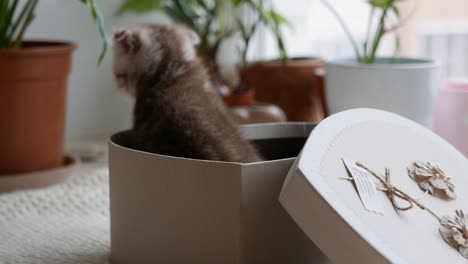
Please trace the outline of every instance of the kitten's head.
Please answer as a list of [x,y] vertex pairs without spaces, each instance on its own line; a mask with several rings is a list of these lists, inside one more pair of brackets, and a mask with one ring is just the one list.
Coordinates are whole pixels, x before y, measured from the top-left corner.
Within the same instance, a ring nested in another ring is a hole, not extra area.
[[[181,26],[155,25],[141,25],[133,28],[123,29],[116,30],[113,35],[114,45],[114,56],[113,69],[119,89],[134,97],[136,92],[136,85],[139,79],[143,76],[150,76],[156,72],[160,67],[169,67],[170,61],[189,62],[197,58],[195,46],[199,43],[199,38],[197,34],[189,29]],[[178,73],[178,69],[167,69],[173,71]]]

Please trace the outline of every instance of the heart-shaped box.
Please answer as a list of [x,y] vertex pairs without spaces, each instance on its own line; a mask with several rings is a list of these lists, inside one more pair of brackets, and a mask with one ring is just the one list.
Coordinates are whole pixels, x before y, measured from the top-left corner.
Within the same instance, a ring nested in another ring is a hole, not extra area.
[[385,168],[389,168],[392,184],[412,197],[420,197],[423,192],[415,181],[408,176],[408,166],[417,160],[438,164],[456,186],[457,199],[448,201],[427,194],[417,201],[441,216],[447,215],[454,216],[456,209],[468,210],[468,160],[457,150],[437,135],[425,128],[407,119],[391,113],[368,109],[356,109],[339,113],[328,118],[317,126],[311,133],[302,151],[289,172],[280,195],[280,202],[289,214],[313,242],[335,263],[464,263],[468,262],[457,250],[444,241],[439,231],[440,224],[436,217],[416,206],[406,211],[396,212],[385,192],[378,191],[376,198],[380,200],[385,215],[381,215],[365,210],[352,181],[342,179],[349,176],[342,159],[347,159],[360,162],[382,176]]

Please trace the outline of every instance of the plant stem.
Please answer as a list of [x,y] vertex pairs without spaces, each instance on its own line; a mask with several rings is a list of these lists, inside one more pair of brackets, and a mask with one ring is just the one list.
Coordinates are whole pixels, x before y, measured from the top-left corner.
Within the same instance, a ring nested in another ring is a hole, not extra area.
[[94,14],[96,22],[97,23],[99,32],[103,40],[103,46],[100,54],[98,59],[98,63],[96,64],[100,65],[102,62],[107,51],[108,45],[108,39],[107,34],[105,30],[105,24],[104,17],[95,0],[91,0],[90,2],[92,11],[92,14]]
[[377,33],[373,42],[372,50],[371,50],[370,54],[367,55],[365,59],[366,63],[370,63],[371,64],[375,62],[376,53],[381,41],[381,39],[384,33],[385,20],[387,13],[389,9],[393,4],[394,0],[390,0],[383,10],[379,23],[377,30]]
[[11,27],[9,33],[7,37],[8,42],[8,47],[13,47],[11,46],[15,45],[17,39],[20,34],[17,30],[24,27],[24,25],[28,19],[29,15],[31,14],[31,10],[33,10],[34,12],[35,2],[37,5],[37,1],[33,0],[28,0],[24,6],[23,6],[21,11],[19,15],[16,20]]
[[393,57],[396,57],[398,54],[400,50],[400,35],[399,37],[398,33],[395,32],[394,35],[395,33],[395,47]]
[[7,31],[9,27],[8,17],[12,16],[11,15],[11,13],[8,8],[8,4],[9,0],[0,0],[0,48],[3,48],[7,46],[8,40],[6,34]]
[[213,21],[213,17],[210,15],[208,15],[208,11],[206,15],[206,20],[207,20],[203,29],[200,35],[201,40],[200,42],[200,46],[205,48],[208,46],[208,42],[210,30]]
[[248,52],[251,42],[252,37],[255,33],[257,29],[258,24],[260,21],[261,20],[257,20],[252,26],[250,29],[250,30],[246,36],[245,35],[244,42],[245,42],[244,45],[245,45],[242,56],[243,64],[243,65],[247,65],[247,56]]
[[280,54],[280,60],[283,62],[287,62],[288,58],[285,45],[279,28],[278,25],[275,24],[274,26],[274,30],[277,42],[278,47]]
[[414,3],[415,3],[410,12],[404,17],[400,19],[398,23],[387,30],[387,32],[391,32],[395,31],[400,28],[408,22],[413,16],[418,9],[419,1],[415,0]]
[[11,29],[10,27],[11,25],[12,20],[13,22],[13,17],[16,11],[16,10],[19,0],[13,0],[13,4],[12,4],[8,15],[10,16],[7,19],[7,27],[5,28],[5,32],[1,33],[4,34],[8,34],[8,29],[12,30]]
[[369,18],[367,30],[365,41],[363,47],[363,51],[365,55],[367,52],[368,44],[370,40],[370,36],[372,25],[373,19],[375,12],[375,7],[372,7],[369,16]]
[[[271,29],[276,39],[277,44],[280,55],[279,54],[280,60],[285,63],[288,59],[286,48],[282,34],[280,28],[280,23],[275,19],[270,19],[265,15],[266,11],[265,7],[264,2],[265,1],[261,0],[257,3],[251,0],[246,0],[246,3],[251,6],[251,8],[257,12],[261,21],[267,26]],[[274,11],[273,7],[271,7],[270,12]]]
[[164,8],[171,17],[174,20],[182,23],[186,25],[192,29],[195,29],[195,25],[193,20],[189,17],[187,15],[180,2],[180,0],[174,0],[173,2],[172,0],[172,5],[167,4]]
[[24,34],[31,23],[34,20],[35,16],[34,12],[38,2],[38,0],[32,0],[32,4],[29,6],[29,10],[27,11],[27,15],[25,20],[24,21],[16,38],[16,39],[13,44],[13,47],[18,48],[21,46],[23,39]]
[[348,38],[352,45],[355,52],[356,57],[359,62],[362,62],[362,57],[358,47],[358,45],[346,24],[335,8],[326,0],[320,0],[335,17],[338,21]]
[[246,65],[247,61],[247,54],[250,40],[251,36],[251,31],[247,31],[246,27],[241,20],[241,18],[237,17],[237,23],[239,26],[240,33],[242,38],[243,44],[242,50],[240,52],[241,65]]

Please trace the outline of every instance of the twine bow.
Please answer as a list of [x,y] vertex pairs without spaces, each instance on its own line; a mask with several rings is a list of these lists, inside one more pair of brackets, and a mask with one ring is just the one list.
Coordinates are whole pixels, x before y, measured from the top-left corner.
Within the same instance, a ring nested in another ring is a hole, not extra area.
[[[390,171],[387,167],[385,170],[385,177],[381,177],[361,163],[356,161],[357,166],[367,171],[379,181],[383,187],[377,189],[381,191],[385,192],[396,212],[409,210],[415,205],[424,210],[430,213],[433,217],[437,219],[440,225],[439,227],[439,231],[445,241],[450,245],[458,249],[462,256],[468,259],[468,216],[461,210],[456,210],[456,217],[445,216],[441,218],[434,212],[404,192],[392,185],[390,178]],[[396,201],[396,197],[407,202],[408,206],[399,206]]]
[[[384,187],[379,189],[384,192],[385,192],[390,201],[391,201],[392,205],[396,212],[402,211],[406,211],[410,209],[415,205],[419,207],[420,209],[428,211],[430,213],[440,222],[440,217],[431,210],[426,207],[415,199],[396,187],[392,185],[390,178],[390,171],[387,167],[385,170],[385,177],[383,178],[379,176],[374,172],[368,168],[363,164],[359,162],[355,164],[368,172],[376,178]],[[396,196],[409,204],[406,206],[399,206],[396,200]]]
[[[385,178],[383,179],[379,177],[376,178],[382,183],[383,187],[382,189],[381,187],[381,191],[385,192],[392,204],[396,211],[405,211],[410,209],[413,208],[413,203],[411,199],[407,195],[397,188],[395,187],[391,184],[390,175],[390,170],[386,168],[385,171]],[[408,203],[408,205],[403,207],[403,206],[398,205],[397,200],[396,202],[396,197],[397,197],[403,200]]]

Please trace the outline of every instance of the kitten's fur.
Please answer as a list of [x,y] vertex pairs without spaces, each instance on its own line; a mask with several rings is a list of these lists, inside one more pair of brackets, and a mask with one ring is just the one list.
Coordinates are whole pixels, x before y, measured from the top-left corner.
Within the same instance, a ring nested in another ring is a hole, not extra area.
[[142,25],[132,29],[119,30],[114,33],[114,63],[113,68],[119,88],[123,90],[135,99],[134,116],[132,132],[132,147],[144,151],[174,156],[200,159],[237,162],[252,162],[260,160],[253,146],[246,140],[241,137],[237,125],[228,113],[218,95],[212,91],[206,71],[196,54],[195,46],[198,42],[198,36],[189,29],[178,26],[148,25]]

